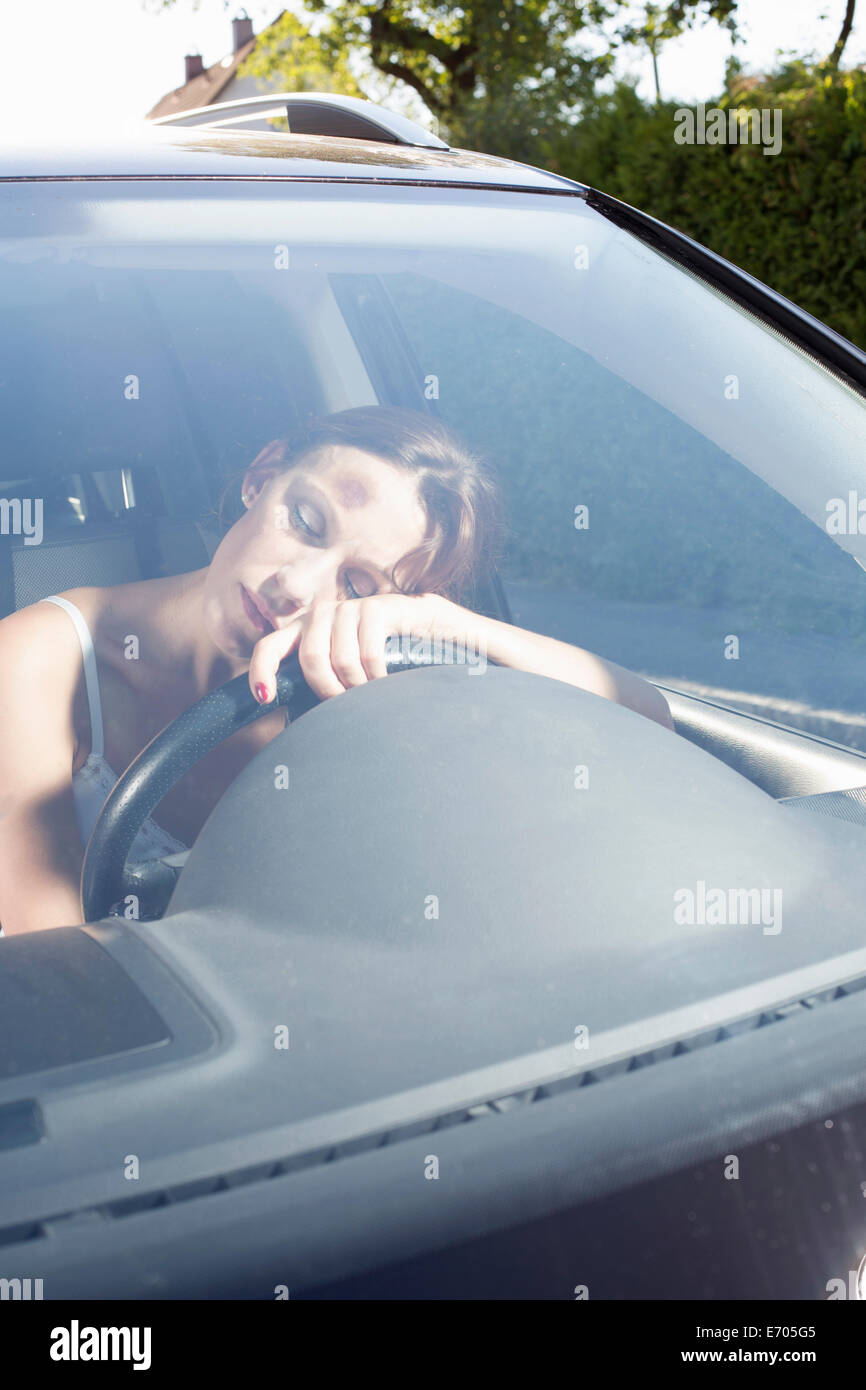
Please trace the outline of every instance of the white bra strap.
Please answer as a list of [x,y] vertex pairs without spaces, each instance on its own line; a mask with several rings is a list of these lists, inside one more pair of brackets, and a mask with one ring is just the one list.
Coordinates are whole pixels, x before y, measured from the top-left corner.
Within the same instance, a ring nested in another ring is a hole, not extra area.
[[63,608],[69,615],[75,626],[81,647],[91,730],[91,754],[102,758],[104,750],[104,739],[97,666],[91,633],[82,615],[76,606],[68,600],[60,596],[50,596],[41,601],[51,602]]

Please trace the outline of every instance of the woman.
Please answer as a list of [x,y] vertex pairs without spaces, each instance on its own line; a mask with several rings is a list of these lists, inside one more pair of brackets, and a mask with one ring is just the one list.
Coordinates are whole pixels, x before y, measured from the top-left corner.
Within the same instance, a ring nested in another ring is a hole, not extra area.
[[[579,648],[477,615],[454,600],[499,536],[498,496],[486,468],[444,424],[427,415],[390,407],[360,407],[314,421],[291,439],[269,442],[249,467],[241,484],[242,514],[220,543],[209,566],[193,573],[103,588],[80,588],[24,608],[0,622],[0,918],[6,935],[80,923],[79,884],[83,847],[115,778],[155,734],[200,697],[245,670],[258,701],[272,702],[278,665],[295,648],[307,683],[322,699],[386,674],[386,639],[394,633],[459,643],[496,663],[544,674],[620,702],[673,729],[666,701],[650,683]],[[213,806],[244,765],[286,725],[277,707],[206,755],[167,795],[132,847],[131,861],[171,855],[191,845]]]

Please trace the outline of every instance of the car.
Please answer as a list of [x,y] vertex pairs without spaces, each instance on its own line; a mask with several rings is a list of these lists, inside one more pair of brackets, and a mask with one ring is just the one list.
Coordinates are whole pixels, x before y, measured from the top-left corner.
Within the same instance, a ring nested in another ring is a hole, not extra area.
[[[0,419],[3,439],[1,613],[78,585],[110,585],[202,568],[218,543],[225,481],[306,414],[377,402],[429,412],[449,423],[496,465],[508,508],[508,546],[472,598],[477,611],[585,647],[642,673],[665,693],[677,732],[563,681],[418,649],[392,650],[391,675],[318,703],[290,660],[280,679],[292,722],[229,786],[156,910],[140,913],[123,864],[137,827],[195,756],[257,713],[242,676],[181,716],[129,768],[106,803],[84,860],[84,924],[0,941],[0,1274],[4,1296],[53,1299],[852,1298],[866,1241],[862,1154],[866,1137],[866,710],[865,353],[802,310],[679,232],[599,191],[529,165],[455,148],[384,108],[331,94],[286,94],[204,109],[76,146],[6,148],[0,159]],[[250,132],[243,121],[275,109],[287,128]],[[287,769],[287,791],[271,794],[276,766]]]

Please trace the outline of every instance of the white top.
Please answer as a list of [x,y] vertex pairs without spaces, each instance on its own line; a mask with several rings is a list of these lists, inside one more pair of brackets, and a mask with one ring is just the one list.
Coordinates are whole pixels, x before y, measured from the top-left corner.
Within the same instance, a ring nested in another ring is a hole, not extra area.
[[[91,731],[91,751],[81,768],[73,773],[72,782],[75,810],[82,845],[85,849],[93,827],[107,797],[119,778],[103,757],[104,743],[103,725],[96,659],[92,638],[84,617],[74,604],[60,596],[50,596],[44,600],[58,605],[68,613],[75,626],[81,646]],[[140,863],[164,858],[170,865],[183,867],[189,853],[189,848],[148,818],[143,824],[132,845],[128,858],[129,863]],[[5,935],[0,923],[0,939]]]
[[[83,848],[87,845],[93,827],[107,797],[119,778],[104,758],[103,724],[96,658],[92,638],[84,617],[73,603],[61,596],[51,596],[43,600],[58,605],[68,613],[75,626],[81,646],[91,731],[91,750],[84,764],[73,775],[72,781],[76,815]],[[172,857],[182,854],[186,858],[189,848],[148,818],[143,824],[130,849],[129,862],[134,863],[171,857],[173,863],[178,862]]]

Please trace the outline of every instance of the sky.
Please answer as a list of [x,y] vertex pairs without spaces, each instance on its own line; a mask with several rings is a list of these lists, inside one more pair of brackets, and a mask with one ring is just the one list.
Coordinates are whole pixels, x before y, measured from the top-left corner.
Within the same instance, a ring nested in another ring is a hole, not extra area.
[[[5,59],[0,95],[0,141],[14,141],[17,132],[46,140],[59,129],[138,122],[162,95],[183,83],[185,53],[202,53],[206,67],[231,51],[231,17],[244,12],[242,5],[222,0],[179,0],[174,10],[162,11],[157,0],[0,0],[0,49]],[[812,50],[822,57],[832,48],[844,14],[844,0],[739,0],[743,40],[736,51],[749,70],[759,71],[772,65],[780,48],[800,54]],[[731,39],[717,25],[709,24],[665,46],[660,58],[661,96],[692,103],[719,93]],[[866,63],[866,0],[861,1],[843,64]],[[249,2],[245,9],[258,33],[285,7],[304,13],[296,4]],[[637,77],[642,96],[653,95],[651,62],[632,53],[620,67]],[[423,109],[410,98],[401,108],[425,123]]]

